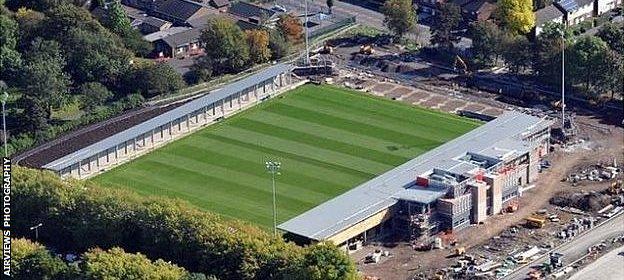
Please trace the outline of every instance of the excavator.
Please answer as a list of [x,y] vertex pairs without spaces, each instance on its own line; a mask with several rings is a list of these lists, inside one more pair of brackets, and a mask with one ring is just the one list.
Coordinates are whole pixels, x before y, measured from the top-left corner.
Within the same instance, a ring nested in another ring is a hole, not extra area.
[[458,65],[461,70],[462,70],[462,74],[467,75],[471,74],[471,73],[468,69],[468,67],[464,60],[458,55],[456,55],[453,66],[453,70],[457,72],[458,72]]
[[360,47],[360,51],[358,51],[362,54],[368,55],[372,55],[374,52],[375,51],[372,44],[365,44]]

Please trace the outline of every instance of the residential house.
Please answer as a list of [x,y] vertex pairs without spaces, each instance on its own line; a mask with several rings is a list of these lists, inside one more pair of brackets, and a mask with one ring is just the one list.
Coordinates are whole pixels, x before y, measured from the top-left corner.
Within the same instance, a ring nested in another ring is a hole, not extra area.
[[622,0],[595,0],[595,6],[594,8],[596,12],[596,15],[601,15],[622,5]]
[[160,19],[155,17],[148,16],[141,19],[141,23],[138,27],[141,33],[146,34],[148,34],[168,29],[172,27],[172,23],[168,21]]
[[235,3],[232,3],[227,12],[231,15],[238,21],[243,21],[238,25],[249,26],[255,26],[256,28],[262,26],[273,26],[278,19],[278,14],[276,11],[269,9],[247,2],[240,1]]
[[153,43],[154,49],[152,56],[157,58],[161,58],[184,57],[198,54],[202,52],[200,44],[201,29],[197,28],[181,27],[172,27],[168,29],[149,34],[143,37],[146,40]]
[[484,21],[490,19],[497,7],[496,4],[490,2],[486,0],[478,0],[474,1],[471,1],[460,7],[465,21],[471,22],[472,21]]
[[217,11],[202,4],[188,0],[156,0],[154,9],[150,11],[154,16],[171,22],[176,25],[187,26],[193,21],[206,16],[217,13]]
[[536,20],[534,33],[536,37],[538,35],[542,32],[544,26],[549,22],[557,23],[562,24],[564,23],[564,16],[563,12],[556,7],[552,4],[551,4],[535,12],[535,16]]
[[220,11],[221,12],[226,12],[230,5],[230,4],[229,0],[208,0],[208,4],[212,7]]
[[438,8],[440,4],[442,4],[446,2],[445,0],[421,0],[419,1],[418,2],[418,6],[420,10],[420,12],[426,14],[434,16],[439,10]]
[[559,0],[553,4],[564,14],[564,23],[568,26],[575,25],[593,17],[594,15],[594,0]]

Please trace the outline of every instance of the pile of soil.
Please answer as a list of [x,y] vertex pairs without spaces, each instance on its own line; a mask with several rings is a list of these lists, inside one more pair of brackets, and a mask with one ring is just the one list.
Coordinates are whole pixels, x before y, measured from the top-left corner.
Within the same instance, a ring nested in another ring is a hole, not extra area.
[[608,205],[612,201],[609,195],[599,193],[595,192],[590,193],[576,193],[570,194],[564,193],[560,193],[553,197],[549,201],[550,203],[557,206],[564,207],[568,206],[583,210],[584,211],[595,212],[603,208]]

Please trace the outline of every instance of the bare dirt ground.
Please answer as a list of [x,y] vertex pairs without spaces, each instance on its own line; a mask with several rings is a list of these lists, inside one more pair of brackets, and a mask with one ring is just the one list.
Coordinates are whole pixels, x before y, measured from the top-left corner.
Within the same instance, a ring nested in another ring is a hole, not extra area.
[[[550,169],[544,171],[535,183],[535,187],[524,193],[520,200],[518,211],[512,214],[498,215],[487,220],[485,224],[472,226],[455,234],[460,246],[464,246],[468,249],[485,245],[492,237],[497,236],[510,227],[520,225],[525,218],[540,209],[548,207],[552,208],[548,200],[558,192],[571,192],[603,190],[609,183],[586,182],[573,187],[569,183],[561,181],[570,173],[582,166],[612,161],[614,156],[618,158],[618,162],[624,163],[624,131],[623,127],[604,124],[600,119],[589,116],[578,116],[577,120],[579,125],[578,137],[586,140],[585,144],[566,149],[556,146],[554,152],[547,156],[552,165]],[[457,261],[447,257],[451,250],[437,250],[426,252],[416,252],[407,243],[403,242],[389,246],[367,246],[351,255],[358,263],[358,267],[364,275],[386,279],[409,279],[419,274],[431,276],[436,270],[449,266]],[[364,264],[363,259],[366,255],[378,248],[389,251],[391,256],[383,258],[379,264]],[[532,237],[539,240],[539,234]]]

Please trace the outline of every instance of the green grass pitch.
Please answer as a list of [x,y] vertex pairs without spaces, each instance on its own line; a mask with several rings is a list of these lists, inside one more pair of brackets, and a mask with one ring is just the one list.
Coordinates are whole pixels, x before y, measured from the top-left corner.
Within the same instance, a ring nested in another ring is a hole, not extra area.
[[197,132],[92,179],[108,187],[129,188],[144,194],[152,194],[176,197],[186,200],[202,208],[230,217],[246,220],[268,228],[272,226],[272,197],[270,175],[265,168],[265,160],[277,160],[282,162],[281,175],[276,177],[278,214],[278,222],[283,222],[435,147],[475,128],[479,123],[452,115],[407,105],[402,103],[365,95],[337,87],[306,85]]

